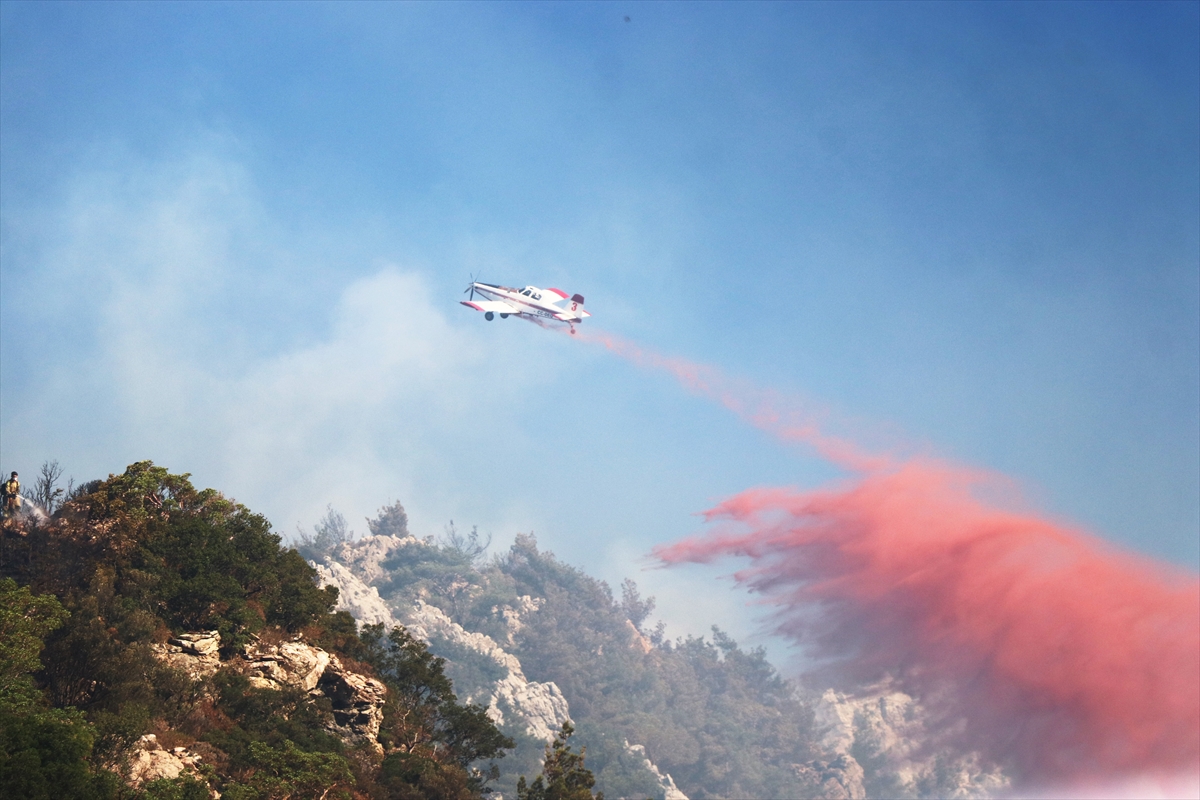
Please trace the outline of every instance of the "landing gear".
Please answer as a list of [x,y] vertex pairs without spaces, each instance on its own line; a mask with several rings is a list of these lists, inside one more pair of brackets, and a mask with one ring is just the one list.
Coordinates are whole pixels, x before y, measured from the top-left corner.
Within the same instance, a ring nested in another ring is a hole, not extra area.
[[492,321],[494,318],[494,313],[490,311],[489,311],[485,313],[485,319],[488,321]]
[[509,315],[510,314],[505,313],[501,313],[500,315],[501,319],[507,319]]
[[576,335],[577,332],[575,328],[572,326],[569,331],[571,335]]

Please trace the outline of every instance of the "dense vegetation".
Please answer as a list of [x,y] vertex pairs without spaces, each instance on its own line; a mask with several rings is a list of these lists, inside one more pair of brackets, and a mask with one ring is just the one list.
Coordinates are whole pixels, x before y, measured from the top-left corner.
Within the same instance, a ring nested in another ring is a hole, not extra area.
[[[591,800],[595,780],[591,771],[586,768],[584,754],[572,752],[568,743],[575,730],[569,722],[564,722],[561,731],[546,748],[542,774],[537,776],[531,784],[527,784],[524,777],[519,778],[517,789],[517,800]],[[595,800],[604,800],[604,793],[598,793]]]
[[[532,615],[517,637],[517,653],[531,678],[558,682],[580,723],[580,741],[588,745],[600,778],[606,777],[600,759],[620,730],[622,736],[644,745],[652,761],[672,775],[688,797],[805,797],[807,787],[799,786],[792,766],[814,758],[812,714],[796,697],[796,688],[779,676],[760,650],[742,651],[731,638],[714,628],[712,641],[691,637],[673,642],[660,640],[648,653],[635,645],[635,630],[653,605],[639,597],[634,586],[627,581],[621,602],[615,601],[608,586],[538,550],[532,537],[520,537],[493,571],[514,581],[516,593],[546,597],[542,612]],[[605,640],[628,643],[623,647],[605,646]]]
[[[540,551],[533,536],[519,536],[508,552],[487,559],[487,542],[449,526],[443,538],[394,553],[378,586],[397,608],[421,597],[470,630],[488,633],[519,658],[530,680],[556,682],[570,703],[572,720],[549,748],[516,724],[499,729],[470,698],[485,699],[504,669],[484,656],[435,638],[428,646],[403,630],[369,626],[360,631],[347,613],[333,613],[337,590],[318,587],[306,558],[320,560],[354,536],[334,510],[293,549],[284,548],[264,518],[212,490],[196,490],[187,478],[144,461],[117,475],[58,494],[45,490],[54,515],[5,538],[0,555],[0,670],[0,782],[13,797],[201,799],[211,786],[233,800],[293,797],[479,798],[491,787],[532,800],[590,797],[599,788],[610,797],[662,797],[662,787],[633,742],[691,797],[808,797],[813,792],[794,768],[814,758],[811,712],[757,650],[745,651],[723,633],[670,641],[644,626],[655,604],[627,580],[617,600],[608,586]],[[328,651],[389,686],[379,740],[384,752],[346,742],[330,729],[328,704],[300,689],[256,689],[243,673],[228,666],[198,682],[156,658],[153,647],[184,631],[219,631],[223,664],[232,664],[247,643],[298,639]],[[186,776],[131,789],[117,775],[138,739],[151,732],[167,747],[183,746],[203,756],[202,781]],[[368,522],[372,533],[408,535],[404,509],[396,503]],[[519,610],[521,624],[513,631],[512,611]]]
[[[664,640],[661,629],[643,630],[654,607],[653,598],[641,598],[633,581],[625,581],[619,601],[608,586],[540,550],[533,536],[519,535],[508,552],[487,560],[476,532],[464,535],[450,527],[440,541],[426,540],[426,546],[402,548],[383,564],[387,576],[376,582],[381,594],[399,608],[419,597],[435,604],[466,629],[488,634],[519,658],[529,680],[556,682],[566,698],[597,787],[610,797],[661,796],[662,790],[642,758],[631,753],[625,743],[644,745],[647,756],[691,798],[730,797],[811,797],[817,789],[801,779],[798,767],[817,757],[812,711],[800,698],[796,687],[776,673],[760,649],[745,651],[717,628],[711,637]],[[498,677],[496,665],[486,658],[435,638],[430,648],[446,658],[456,686],[468,696],[484,697]],[[498,784],[507,797],[521,774],[529,774],[542,755],[542,744],[505,728],[518,744]],[[513,636],[503,611],[524,607],[521,629]],[[395,521],[401,513],[396,505],[380,515]],[[536,610],[520,600],[524,594],[535,600]],[[330,516],[317,533],[330,526]]]
[[[337,590],[317,588],[314,571],[296,551],[283,547],[265,519],[213,490],[196,490],[186,476],[141,461],[119,475],[72,489],[50,518],[6,527],[0,566],[0,779],[6,798],[144,798],[200,800],[210,795],[203,781],[188,777],[155,781],[135,792],[116,776],[140,736],[153,732],[161,743],[203,754],[203,779],[231,800],[318,797],[392,798],[479,798],[497,769],[491,762],[513,746],[478,706],[459,703],[441,660],[402,629],[367,628],[360,635],[347,613],[333,613]],[[219,631],[222,658],[228,660],[250,641],[300,640],[339,655],[349,665],[384,682],[389,689],[379,739],[385,751],[349,744],[329,731],[330,708],[303,690],[255,688],[241,672],[227,665],[208,678],[195,680],[157,659],[152,646],[184,631]]]

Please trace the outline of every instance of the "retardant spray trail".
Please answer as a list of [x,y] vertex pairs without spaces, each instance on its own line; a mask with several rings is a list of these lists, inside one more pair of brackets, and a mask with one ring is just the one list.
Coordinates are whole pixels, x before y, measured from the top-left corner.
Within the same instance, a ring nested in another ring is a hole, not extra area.
[[787,442],[810,446],[825,458],[845,468],[860,472],[883,468],[892,462],[889,457],[867,453],[855,443],[823,432],[820,428],[821,413],[800,408],[798,403],[788,403],[777,393],[732,380],[713,367],[659,354],[612,335],[601,332],[590,332],[577,336],[582,341],[603,346],[610,351],[641,366],[666,372],[673,376],[687,389],[715,400],[747,422]]
[[962,746],[1008,767],[1025,786],[1117,780],[1146,775],[1193,783],[1200,757],[1200,580],[1195,576],[1112,548],[1088,534],[1030,513],[1003,509],[980,498],[1008,488],[1003,477],[924,457],[904,459],[869,455],[849,441],[827,438],[814,424],[784,425],[789,416],[758,397],[744,399],[716,370],[657,355],[611,337],[588,337],[644,367],[661,369],[782,439],[805,442],[856,475],[844,485],[819,491],[751,488],[705,513],[714,531],[655,550],[664,563],[707,562],[727,556],[748,556],[751,565],[735,576],[776,606],[778,631],[799,642],[850,680],[865,684],[888,679],[920,700]]

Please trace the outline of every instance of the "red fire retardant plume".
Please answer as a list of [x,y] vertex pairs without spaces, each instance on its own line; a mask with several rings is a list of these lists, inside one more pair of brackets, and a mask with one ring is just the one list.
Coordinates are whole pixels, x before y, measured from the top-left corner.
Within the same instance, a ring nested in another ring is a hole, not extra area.
[[1023,785],[1100,782],[1155,775],[1167,780],[1196,775],[1200,761],[1200,579],[1114,548],[1084,533],[1033,514],[1005,510],[982,498],[1002,496],[1009,487],[1001,477],[927,458],[899,459],[866,455],[853,444],[825,436],[814,424],[773,412],[770,396],[743,402],[718,373],[605,337],[602,345],[643,365],[668,370],[692,390],[715,398],[745,418],[785,439],[809,443],[854,476],[844,485],[824,490],[750,489],[722,503],[704,515],[716,526],[708,535],[657,548],[655,554],[668,564],[741,556],[751,563],[735,577],[776,606],[778,631],[799,642],[849,680],[867,684],[886,680],[921,700],[944,731],[954,731],[956,743],[1010,768]]
[[731,498],[705,514],[719,525],[713,535],[657,549],[664,562],[707,561],[730,555],[749,556],[752,566],[736,576],[779,606],[779,631],[809,646],[818,656],[833,658],[850,679],[869,683],[892,677],[902,690],[922,699],[943,724],[966,723],[958,743],[1015,768],[1023,781],[1056,781],[1195,771],[1200,752],[1200,583],[1142,559],[1110,550],[1092,537],[1036,517],[989,508],[972,494],[983,477],[946,464],[916,460],[889,470],[872,473],[841,489],[815,492],[755,488]]

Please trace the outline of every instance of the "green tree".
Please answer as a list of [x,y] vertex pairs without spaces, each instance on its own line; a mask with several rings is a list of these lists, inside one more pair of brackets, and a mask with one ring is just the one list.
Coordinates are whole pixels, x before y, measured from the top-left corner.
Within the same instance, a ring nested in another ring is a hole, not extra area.
[[547,748],[542,774],[536,777],[531,785],[527,785],[524,776],[519,779],[517,791],[517,800],[593,800],[604,800],[603,792],[593,795],[591,791],[595,784],[595,778],[585,765],[586,747],[577,754],[571,750],[568,742],[575,730],[569,721],[564,721],[561,731]]
[[208,784],[184,772],[178,777],[170,779],[157,779],[144,785],[140,800],[210,800],[211,796]]
[[390,689],[379,739],[386,749],[396,751],[383,763],[384,776],[403,797],[402,785],[433,791],[434,786],[444,782],[446,786],[460,784],[464,793],[477,795],[498,772],[494,764],[485,770],[472,769],[476,762],[503,757],[504,750],[514,747],[514,742],[500,732],[481,706],[474,704],[459,705],[451,682],[444,672],[444,660],[431,654],[424,643],[414,638],[403,628],[397,626],[384,638],[382,625],[367,625],[362,632],[363,660],[372,665]]
[[11,577],[0,580],[0,708],[16,708],[38,702],[41,698],[29,675],[41,669],[40,656],[46,634],[61,626],[69,615],[54,595],[33,595],[28,587],[19,587]]
[[377,536],[395,536],[401,538],[408,537],[408,515],[399,501],[380,509],[376,518],[367,520],[370,533]]
[[77,710],[49,708],[30,675],[41,668],[40,655],[45,635],[61,625],[69,615],[54,596],[33,594],[10,578],[0,579],[0,783],[6,797],[15,799],[46,800],[53,798],[110,798],[116,796],[118,785],[115,775],[93,767],[90,761],[95,735],[94,730]]
[[222,796],[234,800],[286,800],[290,798],[311,798],[322,800],[328,797],[349,797],[349,789],[353,784],[353,775],[348,761],[342,756],[333,753],[305,752],[289,740],[284,740],[281,746],[274,747],[262,742],[253,742],[249,745],[250,757],[254,769],[246,781],[227,786]]

